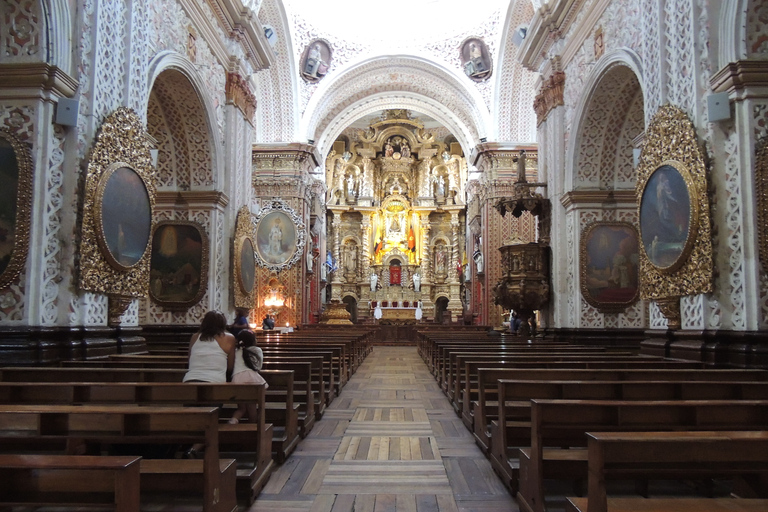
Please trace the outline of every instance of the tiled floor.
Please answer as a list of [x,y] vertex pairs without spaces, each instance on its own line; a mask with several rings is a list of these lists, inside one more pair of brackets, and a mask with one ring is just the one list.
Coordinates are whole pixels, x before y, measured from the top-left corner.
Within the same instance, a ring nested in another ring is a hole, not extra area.
[[413,346],[378,346],[352,378],[306,439],[301,442],[292,456],[275,472],[250,512],[399,512],[518,511],[517,504],[495,475],[488,461],[475,445],[473,438],[457,416]]

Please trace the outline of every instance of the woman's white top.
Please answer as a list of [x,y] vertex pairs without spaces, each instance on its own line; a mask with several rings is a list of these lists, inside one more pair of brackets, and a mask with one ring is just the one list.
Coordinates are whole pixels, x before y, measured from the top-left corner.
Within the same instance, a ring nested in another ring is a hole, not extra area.
[[[234,364],[233,375],[243,371],[251,370],[245,363],[243,359],[243,348],[238,348],[235,353],[235,360]],[[263,361],[263,354],[262,350],[258,347],[248,347],[244,350],[247,350],[256,356],[258,363],[256,366],[257,371],[261,369]]]
[[207,340],[199,339],[193,344],[190,350],[189,368],[183,379],[184,382],[192,380],[197,381],[217,383],[220,382],[226,382],[227,358],[226,353],[215,339],[212,338]]

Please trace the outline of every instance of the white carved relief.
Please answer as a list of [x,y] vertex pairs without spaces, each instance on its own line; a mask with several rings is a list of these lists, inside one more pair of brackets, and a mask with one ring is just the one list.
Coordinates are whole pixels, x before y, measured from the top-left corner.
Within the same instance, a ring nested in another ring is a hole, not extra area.
[[716,234],[713,242],[719,242],[712,248],[719,253],[719,259],[728,254],[727,277],[727,283],[721,282],[721,290],[727,294],[729,306],[731,311],[730,328],[737,330],[746,330],[745,304],[744,259],[744,236],[743,227],[744,215],[742,207],[741,174],[739,151],[738,133],[734,130],[725,141],[725,174],[723,180],[726,197],[725,204],[720,207],[724,209],[726,231],[714,230]]
[[127,5],[123,2],[100,2],[98,12],[95,48],[96,54],[93,76],[95,87],[93,101],[93,114],[99,126],[105,117],[124,104],[123,94],[127,77],[125,76],[128,38],[127,28],[128,20]]
[[127,105],[137,113],[142,121],[146,121],[145,117],[148,92],[147,78],[148,74],[148,65],[150,61],[149,52],[149,47],[146,43],[149,39],[148,33],[149,23],[147,0],[133,0],[131,14],[130,55],[130,67],[128,100]]
[[768,3],[758,0],[750,0],[747,16],[747,52],[750,59],[768,59]]
[[647,327],[646,320],[647,303],[643,301],[639,301],[628,307],[623,313],[619,314],[619,328],[629,329],[633,328],[637,329]]
[[694,20],[690,19],[694,8],[692,0],[669,0],[664,3],[664,53],[665,57],[664,68],[667,87],[667,96],[668,102],[680,108],[690,115],[695,125],[699,117],[699,113],[696,103],[696,89],[695,84],[697,55],[694,30]]
[[0,63],[7,63],[12,62],[17,63],[43,61],[45,58],[40,49],[45,47],[44,20],[40,11],[41,3],[37,1],[23,0],[5,0],[0,6],[0,13],[1,25],[4,29],[0,43]]
[[667,329],[668,325],[668,321],[666,318],[661,312],[656,302],[652,301],[649,306],[650,320],[650,327],[653,329]]
[[42,254],[43,263],[42,278],[42,288],[40,318],[42,325],[56,325],[58,317],[60,288],[59,284],[62,280],[62,249],[61,240],[68,237],[61,235],[62,211],[64,207],[64,197],[63,193],[64,171],[63,166],[65,154],[64,147],[66,136],[64,128],[55,124],[52,134],[51,148],[47,171],[45,202],[44,244]]
[[290,141],[295,139],[295,121],[298,117],[298,99],[293,95],[299,87],[296,83],[298,70],[291,65],[290,48],[286,35],[290,33],[290,27],[283,24],[281,1],[276,0],[264,0],[259,11],[259,18],[262,23],[271,25],[277,32],[285,35],[279,37],[274,49],[276,56],[275,65],[254,75],[253,80],[256,84],[255,93],[257,97],[258,107],[257,115],[258,119],[257,138],[256,142],[271,142]]
[[139,299],[132,299],[129,304],[125,311],[120,318],[120,325],[126,327],[134,327],[139,325]]
[[72,298],[70,305],[70,325],[97,326],[102,326],[107,325],[108,313],[108,300],[106,296],[89,292],[84,292],[80,295]]
[[701,294],[698,295],[681,297],[681,311],[682,329],[694,330],[700,330],[705,328],[705,321],[704,314],[706,303],[705,296]]
[[640,25],[644,34],[642,39],[643,45],[641,54],[643,61],[643,65],[645,80],[644,86],[645,96],[645,125],[647,126],[662,103],[662,82],[660,78],[662,74],[661,49],[658,19],[660,19],[659,0],[642,0],[641,6],[642,10],[642,21]]
[[84,0],[78,14],[78,27],[80,36],[78,62],[79,99],[80,103],[78,119],[78,159],[83,160],[88,150],[91,137],[90,129],[93,125],[91,100],[93,96],[92,81],[92,65],[94,14],[94,6],[95,0]]
[[578,327],[581,328],[601,328],[605,327],[604,320],[605,315],[601,314],[597,309],[590,305],[579,295],[580,311]]

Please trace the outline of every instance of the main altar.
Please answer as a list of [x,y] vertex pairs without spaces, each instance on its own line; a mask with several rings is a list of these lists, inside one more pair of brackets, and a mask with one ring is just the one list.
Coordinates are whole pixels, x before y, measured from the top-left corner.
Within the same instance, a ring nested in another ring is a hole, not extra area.
[[460,318],[463,313],[462,273],[465,256],[465,206],[460,194],[467,177],[467,164],[459,146],[447,133],[439,138],[424,127],[423,122],[404,109],[387,112],[364,130],[350,128],[340,136],[326,160],[327,183],[325,269],[328,273],[325,300],[342,300],[360,322],[373,322],[375,307],[383,308],[381,322],[416,322],[416,304],[421,304],[420,316],[426,321],[443,318]]

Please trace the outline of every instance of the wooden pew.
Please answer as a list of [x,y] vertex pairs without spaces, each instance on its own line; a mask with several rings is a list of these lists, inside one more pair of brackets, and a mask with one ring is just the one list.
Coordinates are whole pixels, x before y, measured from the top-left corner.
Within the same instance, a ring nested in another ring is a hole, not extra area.
[[[310,362],[298,361],[294,362],[284,361],[265,361],[261,370],[264,374],[265,379],[270,376],[269,370],[285,370],[293,372],[293,394],[292,401],[296,409],[299,436],[304,439],[311,431],[315,422],[315,394],[312,388],[312,366]],[[278,403],[283,391],[271,387],[267,392],[271,402]],[[283,400],[287,406],[287,400]]]
[[[186,372],[186,369],[127,368],[64,368],[30,367],[25,368],[5,367],[0,369],[0,382],[25,382],[31,379],[41,382],[180,382]],[[273,424],[273,452],[275,461],[281,464],[293,450],[299,440],[297,407],[293,402],[293,372],[287,371],[272,370],[271,379],[264,375],[274,393],[268,394],[266,406],[267,416],[266,422]],[[278,394],[290,394],[290,401],[286,398],[277,401]],[[280,410],[281,405],[285,407],[284,411]]]
[[255,499],[268,480],[275,466],[271,454],[273,426],[265,422],[265,386],[247,384],[215,383],[46,383],[33,382],[11,383],[0,382],[0,405],[97,405],[184,406],[217,406],[223,404],[251,403],[258,407],[259,415],[245,424],[233,425],[223,422],[218,425],[220,452],[230,452],[238,461],[237,478],[238,496],[251,502]]
[[283,463],[294,450],[300,440],[298,422],[298,414],[299,406],[294,401],[294,370],[263,370],[259,372],[265,379],[269,385],[266,395],[266,421],[273,424],[273,436],[272,451],[274,460],[279,464]]
[[740,381],[756,380],[764,381],[768,380],[768,372],[761,370],[721,369],[675,369],[663,368],[594,369],[532,369],[510,368],[478,368],[478,401],[465,405],[472,413],[471,429],[474,433],[478,445],[486,454],[491,450],[490,421],[484,416],[490,411],[497,413],[497,405],[488,408],[488,402],[498,402],[498,379],[505,379],[547,381],[552,380],[575,380],[579,381],[590,380],[616,381],[627,380],[717,380]]
[[545,512],[544,479],[587,480],[587,441],[586,432],[615,431],[730,431],[761,430],[768,422],[768,401],[709,401],[705,400],[651,401],[532,400],[530,436],[531,447],[520,449],[520,484],[517,496],[521,509],[530,512]]
[[508,487],[517,491],[519,461],[518,448],[527,446],[530,441],[531,399],[635,400],[768,400],[768,382],[710,381],[651,380],[643,381],[541,381],[500,379],[498,385],[497,420],[490,423],[491,437],[489,456],[493,467]]
[[202,493],[203,511],[236,511],[236,462],[231,459],[219,459],[218,430],[218,408],[106,406],[77,405],[73,406],[51,405],[36,406],[24,405],[0,406],[0,447],[3,452],[28,452],[53,443],[60,443],[63,450],[67,444],[71,450],[74,441],[81,440],[87,443],[103,443],[114,445],[130,443],[153,444],[182,443],[204,443],[203,460],[167,459],[141,459],[141,492],[182,493],[193,496]]
[[605,512],[623,510],[662,512],[679,509],[682,504],[679,500],[638,498],[608,499],[606,481],[610,479],[675,479],[733,477],[741,479],[746,475],[753,477],[754,484],[748,488],[750,493],[746,501],[740,499],[735,504],[733,499],[685,498],[685,506],[687,510],[731,511],[733,506],[748,507],[753,510],[768,510],[768,431],[709,431],[705,432],[610,432],[588,433],[588,496],[584,498],[569,498],[565,509],[570,512]]
[[80,507],[113,505],[116,512],[134,512],[140,509],[140,457],[118,456],[111,457],[70,455],[0,455],[0,505],[9,506],[59,506],[63,505]]

